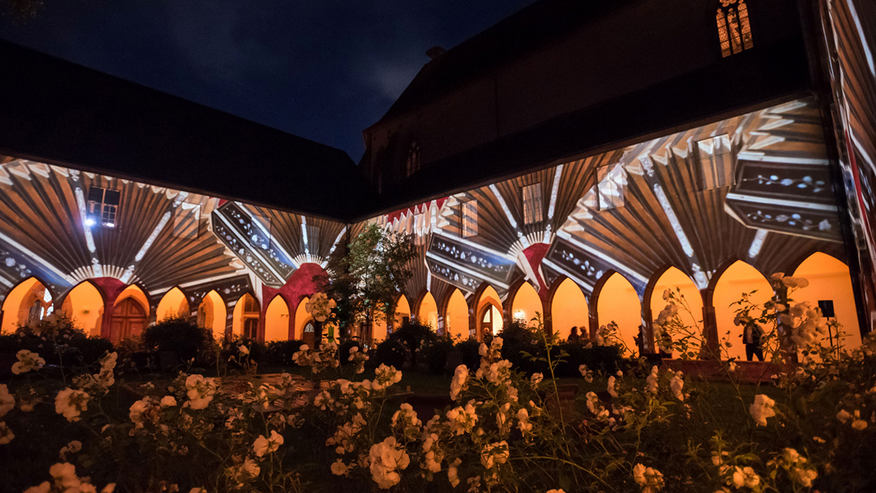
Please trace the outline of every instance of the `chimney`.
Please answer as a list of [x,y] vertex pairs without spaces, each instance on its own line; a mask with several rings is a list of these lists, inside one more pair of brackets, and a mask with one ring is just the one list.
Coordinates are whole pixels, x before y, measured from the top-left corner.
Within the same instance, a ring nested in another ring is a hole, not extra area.
[[434,60],[438,58],[443,55],[447,51],[442,47],[438,46],[434,46],[426,51],[426,55],[430,57],[431,60]]

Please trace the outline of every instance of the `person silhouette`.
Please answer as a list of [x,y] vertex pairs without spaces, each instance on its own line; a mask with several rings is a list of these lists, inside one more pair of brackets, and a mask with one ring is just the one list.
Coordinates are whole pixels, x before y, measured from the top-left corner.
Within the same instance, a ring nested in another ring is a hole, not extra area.
[[578,328],[577,326],[573,326],[570,331],[570,333],[567,339],[569,343],[576,343],[576,344],[580,342],[580,337],[578,332]]

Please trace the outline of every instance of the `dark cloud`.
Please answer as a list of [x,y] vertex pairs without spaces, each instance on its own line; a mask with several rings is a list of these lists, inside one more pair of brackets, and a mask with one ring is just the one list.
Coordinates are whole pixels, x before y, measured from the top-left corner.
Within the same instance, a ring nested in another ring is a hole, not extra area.
[[364,1],[316,0],[260,0],[254,3],[235,0],[48,0],[43,15],[22,27],[0,17],[0,37],[23,45],[311,139],[342,148],[356,161],[364,150],[360,131],[379,119],[427,60],[425,50],[436,45],[451,47],[518,10],[533,0],[508,0],[501,2],[468,2],[461,0],[368,0]]

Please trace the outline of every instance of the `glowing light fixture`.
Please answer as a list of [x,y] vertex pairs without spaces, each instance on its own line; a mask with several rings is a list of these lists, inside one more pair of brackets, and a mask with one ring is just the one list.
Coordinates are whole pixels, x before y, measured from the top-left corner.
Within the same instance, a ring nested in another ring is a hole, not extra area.
[[515,311],[514,312],[514,316],[515,320],[525,320],[525,312],[522,310],[517,310]]
[[89,227],[93,226],[97,223],[95,221],[92,217],[88,217],[87,219],[86,217],[84,224]]

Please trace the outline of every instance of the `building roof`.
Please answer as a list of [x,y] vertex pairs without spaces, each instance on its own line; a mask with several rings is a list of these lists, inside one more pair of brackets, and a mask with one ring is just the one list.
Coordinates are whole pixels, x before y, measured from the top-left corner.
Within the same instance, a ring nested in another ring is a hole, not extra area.
[[653,136],[703,124],[734,114],[805,94],[811,89],[807,53],[804,45],[796,38],[789,39],[735,56],[722,62],[608,101],[554,118],[541,124],[431,163],[399,185],[381,196],[381,211],[389,211],[467,190],[597,152],[641,141]]
[[0,78],[0,153],[51,163],[138,179],[146,182],[191,190],[280,209],[345,221],[375,207],[376,195],[345,151],[321,144],[4,41],[0,41],[0,66],[4,66],[4,77]]
[[570,0],[540,0],[524,8],[478,34],[466,40],[425,64],[405,90],[378,123],[406,113],[453,90],[457,87],[491,71],[496,67],[518,58],[523,54],[534,50],[576,28],[636,0],[594,1]]

